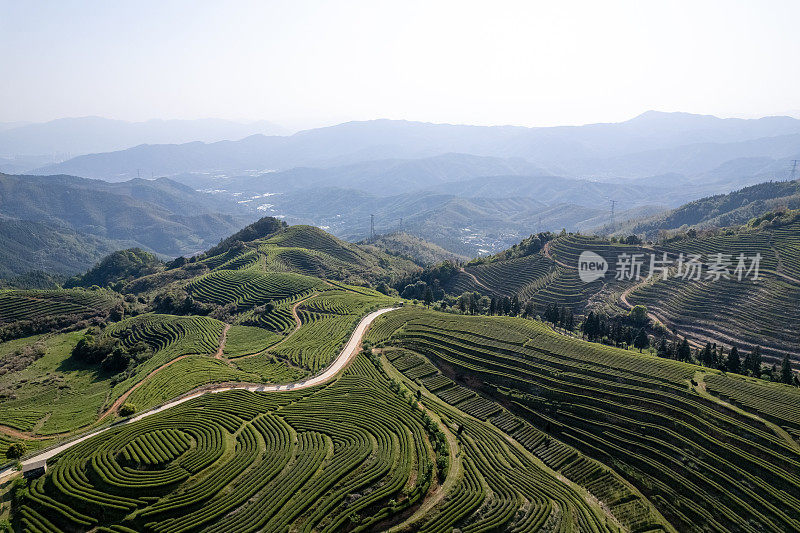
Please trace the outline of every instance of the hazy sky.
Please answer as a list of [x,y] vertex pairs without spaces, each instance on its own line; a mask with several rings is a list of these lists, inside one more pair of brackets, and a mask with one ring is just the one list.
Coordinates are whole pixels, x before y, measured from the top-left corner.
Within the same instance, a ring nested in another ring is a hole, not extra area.
[[266,119],[296,127],[382,117],[452,123],[550,125],[625,120],[645,110],[683,111],[732,116],[752,116],[800,111],[800,0],[650,1],[409,1],[169,1],[0,1],[0,121],[42,121],[60,117],[94,115],[131,120],[214,117],[247,120]]

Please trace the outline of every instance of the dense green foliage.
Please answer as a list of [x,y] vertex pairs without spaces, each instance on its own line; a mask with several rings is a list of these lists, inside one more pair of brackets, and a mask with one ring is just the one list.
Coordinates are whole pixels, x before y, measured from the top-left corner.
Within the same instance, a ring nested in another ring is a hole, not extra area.
[[90,287],[94,285],[105,287],[115,284],[122,283],[158,272],[164,268],[163,262],[154,255],[138,248],[120,250],[110,254],[83,275],[77,276],[66,283],[64,287]]
[[[50,274],[66,276],[85,271],[101,257],[125,244],[91,235],[85,235],[58,224],[37,221],[0,219],[0,278],[12,278],[26,274],[32,271],[46,271]],[[18,288],[42,288],[36,287],[24,286]]]

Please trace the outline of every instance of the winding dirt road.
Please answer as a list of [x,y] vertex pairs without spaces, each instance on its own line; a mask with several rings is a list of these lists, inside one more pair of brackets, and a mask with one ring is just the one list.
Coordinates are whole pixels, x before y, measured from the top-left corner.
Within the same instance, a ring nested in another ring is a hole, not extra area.
[[227,334],[231,326],[230,324],[225,324],[220,339],[218,348],[215,354],[215,359],[222,359],[226,341],[227,339]]
[[[133,417],[82,436],[53,448],[46,450],[21,461],[23,466],[49,459],[69,448],[79,443],[119,426],[132,423],[154,414],[174,407],[195,398],[211,393],[215,393],[233,390],[246,390],[256,392],[269,392],[299,390],[322,384],[329,381],[345,368],[360,350],[361,341],[367,329],[378,316],[396,309],[397,308],[385,308],[373,312],[364,317],[359,323],[347,343],[332,364],[319,374],[297,382],[285,384],[259,384],[235,383],[202,388],[188,393],[164,405],[151,409]],[[11,466],[0,472],[0,481],[4,478],[17,473]]]

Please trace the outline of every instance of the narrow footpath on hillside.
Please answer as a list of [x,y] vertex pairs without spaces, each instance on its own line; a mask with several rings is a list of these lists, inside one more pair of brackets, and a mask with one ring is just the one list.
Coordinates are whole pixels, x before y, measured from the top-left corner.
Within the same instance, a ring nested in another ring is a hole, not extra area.
[[462,266],[459,271],[470,277],[473,282],[477,285],[483,288],[487,291],[489,295],[493,294],[492,288],[491,289],[481,282],[478,279],[475,275],[465,270]]
[[557,259],[553,257],[550,251],[550,245],[552,241],[547,241],[542,248],[542,252],[544,256],[556,263],[556,264],[565,268],[573,270],[577,270],[577,267],[566,264]]
[[[111,413],[116,413],[119,409],[126,401],[131,394],[158,373],[181,360],[194,354],[186,354],[175,358],[165,363],[152,371],[141,380],[123,394],[105,411],[100,416],[98,421],[102,420]],[[227,334],[230,328],[230,324],[225,324],[220,339],[218,348],[214,357],[221,360],[227,338]]]
[[284,343],[302,327],[302,321],[299,316],[298,309],[300,305],[319,294],[316,292],[299,300],[292,305],[291,310],[295,323],[295,328],[282,339],[278,342],[261,351],[248,355],[235,358],[239,360],[253,357],[263,355],[271,351],[280,346]]
[[[144,418],[174,407],[193,399],[207,394],[223,392],[233,390],[246,390],[254,392],[274,392],[304,389],[326,383],[338,375],[352,360],[360,351],[362,339],[368,328],[377,317],[383,314],[398,309],[393,307],[378,310],[368,314],[359,323],[346,344],[332,364],[317,375],[296,382],[283,384],[266,383],[262,384],[242,383],[231,383],[199,387],[163,405],[154,408],[106,427],[92,432],[33,455],[20,462],[23,466],[49,459],[69,448],[79,443],[119,426],[136,422]],[[14,475],[18,472],[12,467],[8,467],[0,472],[0,480],[10,475]]]

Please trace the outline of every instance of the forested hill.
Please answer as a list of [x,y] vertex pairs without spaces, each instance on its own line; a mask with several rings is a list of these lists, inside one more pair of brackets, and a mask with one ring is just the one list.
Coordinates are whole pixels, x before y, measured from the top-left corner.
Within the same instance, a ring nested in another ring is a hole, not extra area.
[[[20,176],[0,174],[0,243],[4,244],[0,257],[0,278],[39,269],[70,275],[85,271],[106,254],[116,249],[138,247],[166,255],[192,254],[202,251],[250,221],[254,216],[237,209],[235,202],[219,199],[164,178],[153,180],[136,179],[120,183],[112,183],[69,176]],[[44,257],[43,250],[48,250],[52,257]]]
[[634,221],[613,229],[615,235],[643,234],[648,238],[656,238],[659,231],[696,228],[724,227],[744,224],[751,219],[778,208],[800,209],[800,181],[794,181],[771,181],[743,188],[730,193],[711,196],[694,201],[662,214],[639,221]]
[[446,260],[460,263],[469,259],[465,256],[453,253],[435,244],[428,242],[421,238],[404,232],[398,231],[362,241],[359,244],[381,250],[389,254],[408,259],[421,266],[436,264]]

